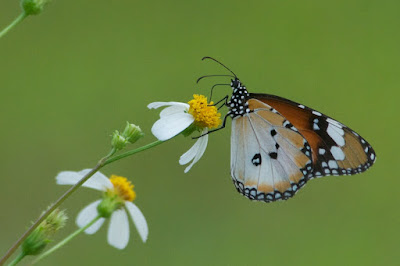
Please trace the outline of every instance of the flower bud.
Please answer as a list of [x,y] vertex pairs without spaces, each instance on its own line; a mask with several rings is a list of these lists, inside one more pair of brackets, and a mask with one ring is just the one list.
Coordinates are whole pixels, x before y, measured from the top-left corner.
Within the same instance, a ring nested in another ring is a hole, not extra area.
[[116,130],[113,134],[112,137],[112,142],[111,140],[112,147],[116,149],[116,150],[120,150],[124,148],[126,146],[127,142],[127,141],[124,137],[120,135],[119,131]]
[[135,143],[138,140],[144,136],[144,134],[140,128],[141,127],[134,125],[136,124],[130,124],[128,121],[127,124],[122,134],[122,135],[127,141],[131,143]]
[[59,209],[56,209],[25,239],[22,245],[22,253],[25,255],[36,255],[40,253],[50,241],[50,237],[56,233],[59,230],[64,227],[66,223],[67,217],[64,211],[60,211]]
[[24,11],[26,15],[35,15],[40,14],[43,10],[44,6],[50,2],[52,0],[22,0],[21,2],[21,6]]

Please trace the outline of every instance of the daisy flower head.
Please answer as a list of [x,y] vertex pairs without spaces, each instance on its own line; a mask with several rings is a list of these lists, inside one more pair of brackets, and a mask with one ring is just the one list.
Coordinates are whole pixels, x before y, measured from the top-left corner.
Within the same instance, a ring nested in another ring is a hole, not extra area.
[[189,171],[194,164],[201,158],[205,151],[208,141],[208,130],[212,128],[217,128],[221,123],[221,115],[211,100],[208,104],[206,96],[194,94],[192,99],[188,103],[174,102],[153,102],[148,105],[148,109],[156,109],[162,107],[166,107],[160,113],[160,119],[155,122],[151,130],[154,136],[163,141],[167,140],[181,133],[187,136],[197,130],[202,135],[190,149],[180,157],[179,164],[184,165],[191,162],[189,166],[186,166],[185,173]]
[[[131,218],[143,242],[146,242],[148,235],[148,228],[146,220],[139,208],[132,202],[136,199],[136,194],[130,181],[123,177],[113,175],[109,178],[98,171],[81,186],[94,189],[103,192],[103,198],[91,203],[81,210],[77,217],[76,222],[78,226],[82,228],[87,225],[97,217],[101,216],[96,222],[84,231],[88,234],[93,234],[98,231],[108,217],[110,217],[107,239],[110,245],[118,249],[123,249],[127,246],[129,239],[129,223],[128,214]],[[86,169],[79,172],[69,171],[60,172],[56,177],[57,184],[64,185],[74,185],[88,173],[92,169]]]

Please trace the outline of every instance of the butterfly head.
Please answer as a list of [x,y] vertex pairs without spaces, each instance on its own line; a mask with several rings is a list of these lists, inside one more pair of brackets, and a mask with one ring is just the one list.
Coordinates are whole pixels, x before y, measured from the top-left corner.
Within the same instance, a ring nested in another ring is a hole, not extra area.
[[236,77],[233,79],[231,79],[231,83],[230,85],[234,91],[235,87],[236,89],[241,87],[242,85],[241,81]]

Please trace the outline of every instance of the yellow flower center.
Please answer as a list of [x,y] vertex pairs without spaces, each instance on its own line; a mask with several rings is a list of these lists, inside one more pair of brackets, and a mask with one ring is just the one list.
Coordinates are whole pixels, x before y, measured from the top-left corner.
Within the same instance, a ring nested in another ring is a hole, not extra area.
[[202,95],[193,94],[193,99],[187,103],[190,105],[189,112],[195,119],[195,125],[202,128],[216,128],[221,122],[221,118],[220,120],[221,115],[215,106],[209,106],[214,104],[213,102],[207,103],[207,98]]
[[134,185],[124,177],[113,175],[110,178],[111,183],[113,184],[115,193],[122,199],[126,201],[132,201],[136,198],[136,194],[134,190],[133,191]]

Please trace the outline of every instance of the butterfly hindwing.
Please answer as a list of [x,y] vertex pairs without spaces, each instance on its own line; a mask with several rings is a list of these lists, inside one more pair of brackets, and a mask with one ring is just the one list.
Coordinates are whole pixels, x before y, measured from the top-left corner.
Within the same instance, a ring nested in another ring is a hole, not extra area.
[[231,176],[238,191],[251,199],[260,200],[268,202],[292,197],[306,182],[312,176],[311,155],[311,149],[307,142],[294,126],[289,123],[282,115],[270,106],[257,100],[249,100],[249,108],[253,111],[242,116],[235,117],[232,122],[231,149]]

